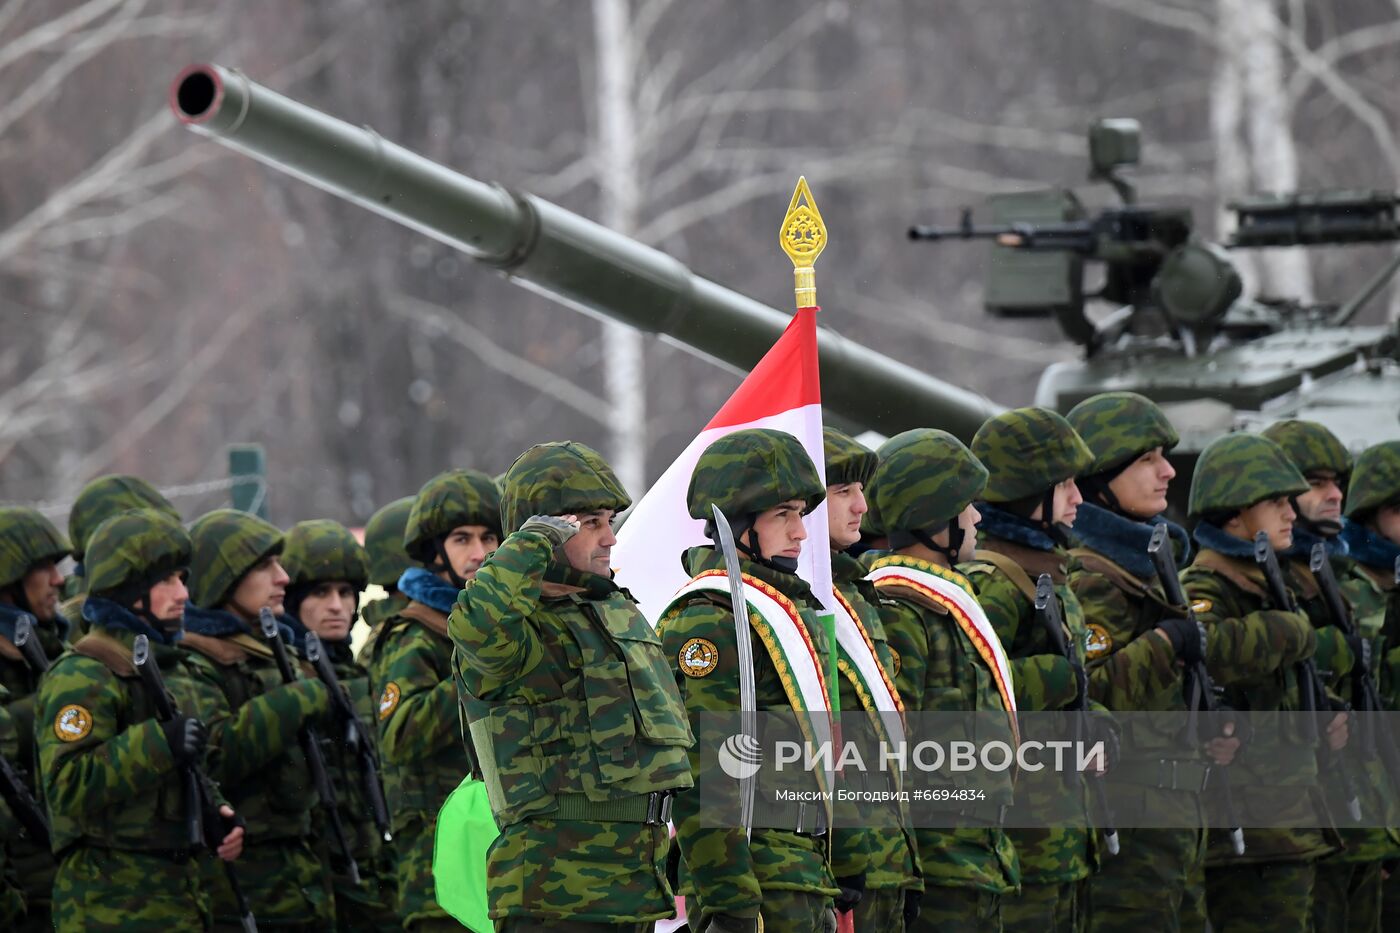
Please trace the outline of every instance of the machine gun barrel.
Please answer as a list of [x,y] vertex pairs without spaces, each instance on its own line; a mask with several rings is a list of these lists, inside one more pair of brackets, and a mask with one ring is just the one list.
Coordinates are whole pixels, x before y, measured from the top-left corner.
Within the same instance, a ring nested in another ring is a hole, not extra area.
[[908,230],[909,239],[917,241],[936,241],[948,239],[972,240],[977,239],[994,240],[999,246],[1030,251],[1072,251],[1091,256],[1095,251],[1098,239],[1098,229],[1094,223],[1085,221],[1034,224],[1025,222],[1018,222],[1002,225],[977,225],[973,222],[971,209],[964,209],[959,224],[953,227],[941,227],[934,225],[913,225]]
[[1236,215],[1236,229],[1228,244],[1232,248],[1333,245],[1360,243],[1391,242],[1400,240],[1400,223],[1396,211],[1400,196],[1393,192],[1337,190],[1258,197],[1231,202],[1226,208]]
[[[707,357],[746,371],[761,358],[791,320],[789,315],[699,277],[675,259],[540,198],[461,175],[386,140],[372,130],[339,120],[253,83],[242,73],[215,65],[194,65],[179,73],[172,86],[169,103],[178,118],[196,132],[453,247],[528,287],[568,306],[664,336]],[[971,392],[936,379],[822,328],[819,337],[824,403],[833,413],[887,434],[934,423],[967,440],[999,406]],[[870,399],[900,399],[897,405],[871,406]]]

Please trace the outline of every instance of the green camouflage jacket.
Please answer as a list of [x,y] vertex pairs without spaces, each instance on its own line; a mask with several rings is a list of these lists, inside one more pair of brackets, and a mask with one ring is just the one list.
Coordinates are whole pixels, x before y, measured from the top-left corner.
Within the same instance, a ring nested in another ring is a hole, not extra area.
[[[92,924],[167,924],[172,929],[198,929],[210,921],[210,902],[200,883],[200,860],[211,861],[212,854],[190,851],[181,774],[131,660],[132,630],[98,625],[55,661],[36,694],[36,739],[43,778],[43,798],[50,816],[53,846],[60,860],[55,881],[55,922],[59,929],[86,929]],[[163,645],[151,634],[152,655],[178,710],[186,714],[219,706],[207,683],[196,677],[192,659],[173,645]]]
[[644,922],[673,916],[674,894],[664,876],[670,836],[665,826],[605,815],[645,805],[648,793],[691,786],[685,751],[694,741],[661,642],[628,594],[606,578],[555,564],[550,540],[535,531],[516,531],[494,552],[459,596],[449,625],[459,660],[458,674],[472,717],[471,732],[501,836],[492,847],[487,864],[491,917],[524,917],[545,925],[566,920],[616,924]]
[[[23,917],[25,909],[24,896],[9,853],[9,840],[16,838],[22,831],[9,806],[0,801],[0,923],[8,927],[17,927]],[[17,760],[19,741],[8,708],[8,691],[0,685],[0,751],[13,765]]]
[[379,625],[372,645],[367,646],[369,675],[376,701],[375,719],[378,725],[384,789],[392,820],[398,880],[398,913],[405,923],[449,916],[436,902],[432,869],[432,852],[438,810],[471,767],[471,758],[462,744],[452,663],[453,651],[445,612],[418,601],[408,601],[402,610]]
[[[361,876],[361,884],[354,884],[347,872],[342,852],[326,834],[322,834],[326,858],[333,874],[332,883],[337,901],[337,919],[341,929],[361,929],[378,921],[381,925],[392,916],[395,899],[394,861],[374,821],[369,799],[365,790],[358,752],[351,744],[347,731],[337,717],[320,729],[323,757],[336,789],[337,809]],[[371,694],[368,671],[355,661],[348,640],[339,642],[323,640],[322,645],[333,665],[339,682],[349,695],[361,725],[361,734],[369,737],[377,752],[376,697]],[[299,621],[289,616],[286,620],[300,640],[305,631]],[[355,917],[344,916],[351,911]]]
[[[755,828],[748,840],[741,828],[703,827],[698,792],[677,797],[674,812],[676,837],[682,853],[681,892],[698,899],[706,915],[713,912],[751,918],[757,916],[766,890],[793,890],[834,897],[838,892],[831,869],[830,837],[805,835],[777,828]],[[737,712],[740,708],[735,620],[729,598],[719,593],[697,594],[671,608],[658,625],[667,658],[674,658],[686,711],[697,730],[701,720],[694,717],[711,712]],[[794,601],[801,613],[820,659],[828,656],[829,650],[824,628],[816,619],[814,597],[802,579],[741,558],[741,572],[771,585]],[[792,709],[772,660],[758,639],[754,639],[755,704],[759,711]],[[690,548],[682,559],[691,576],[724,567],[723,557],[712,547]],[[713,662],[699,668],[683,660],[687,647],[706,643],[713,646]],[[701,774],[703,752],[696,746],[689,755],[692,774]],[[850,842],[864,845],[863,833]]]
[[[878,587],[880,615],[890,649],[895,682],[908,712],[1006,712],[990,669],[954,619],[941,607],[902,587],[884,586]],[[1008,893],[1020,887],[1020,867],[1013,843],[999,826],[996,809],[1012,800],[1011,776],[1007,774],[1004,786],[983,788],[988,793],[986,828],[919,828],[915,834],[928,899],[937,897],[930,887],[974,888],[997,893]],[[866,565],[872,570],[890,566],[907,566],[933,574],[935,565],[912,558],[886,554],[871,557]],[[958,575],[965,589],[972,594],[972,585]]]
[[[923,888],[917,854],[917,845],[912,833],[886,829],[871,829],[859,840],[842,838],[852,830],[839,830],[834,833],[832,871],[837,878],[865,872],[867,889],[894,888]],[[879,600],[875,586],[864,579],[866,571],[857,560],[843,552],[833,551],[831,558],[833,583],[859,615],[862,624],[875,646],[878,659],[887,672],[894,670],[894,662],[878,609]],[[840,686],[840,708],[845,714],[860,710],[859,700],[850,681],[843,677]]]
[[360,611],[360,617],[369,630],[368,634],[360,650],[360,657],[367,662],[371,655],[373,644],[383,627],[383,623],[396,616],[408,605],[409,599],[400,593],[394,592],[382,598],[365,603]]
[[[1214,681],[1224,688],[1224,703],[1232,708],[1259,711],[1299,709],[1300,697],[1295,664],[1314,655],[1316,644],[1315,632],[1305,616],[1272,606],[1263,576],[1252,559],[1250,542],[1231,543],[1222,532],[1202,523],[1195,532],[1202,549],[1182,574],[1183,587],[1199,621],[1207,628],[1207,664]],[[1335,852],[1337,839],[1318,794],[1315,746],[1298,737],[1256,737],[1230,767],[1236,786],[1253,785],[1248,793],[1236,793],[1234,802],[1243,826],[1263,825],[1277,817],[1296,814],[1302,823],[1326,829],[1247,830],[1247,851],[1243,857],[1235,857],[1223,832],[1211,831],[1207,860],[1209,865],[1307,861]],[[1284,774],[1291,783],[1281,786],[1272,783]],[[1234,556],[1215,549],[1217,545],[1230,551]]]
[[[34,698],[40,678],[26,663],[11,639],[17,615],[12,607],[0,605],[0,684],[9,694],[7,705],[18,743],[12,761],[26,778],[32,793],[38,795],[36,747],[34,741],[35,729]],[[48,904],[53,884],[55,863],[51,853],[25,836],[17,834],[4,838],[9,858],[30,906],[44,908]],[[36,624],[35,629],[46,655],[52,663],[68,646],[67,637],[72,627],[65,617],[60,616],[52,622]]]
[[[180,644],[189,652],[196,676],[217,698],[217,706],[199,709],[210,726],[211,776],[225,788],[231,805],[247,823],[247,839],[238,864],[240,882],[258,920],[334,924],[334,902],[329,887],[329,872],[317,856],[317,838],[327,833],[308,767],[299,743],[300,733],[308,724],[318,728],[329,722],[329,693],[318,680],[306,678],[284,685],[268,646],[231,613],[186,606],[186,632]],[[215,915],[221,921],[236,922],[235,902],[221,872],[205,870],[205,879],[213,894]]]
[[[1082,660],[1086,655],[1087,631],[1078,601],[1066,583],[1065,566],[1067,554],[1061,549],[1043,550],[1002,538],[981,535],[976,559],[960,566],[976,590],[977,597],[1001,639],[1013,672],[1018,709],[1029,711],[1062,709],[1074,701],[1078,692],[1070,663],[1056,652],[1034,611],[1033,584],[1042,572],[1052,575],[1064,622]],[[1007,831],[1019,855],[1022,883],[1053,884],[1087,878],[1097,864],[1095,834],[1089,829],[1069,828],[1075,824],[1092,826],[1084,784],[1076,797],[1064,793],[1064,775],[1048,769],[1021,774],[1017,782],[1017,805],[1058,827],[1018,827]],[[1026,579],[1015,579],[1006,570],[1014,564]],[[1024,591],[1029,583],[1032,595]]]
[[[1382,632],[1385,610],[1385,596],[1355,560],[1334,553],[1331,560],[1338,585],[1360,635],[1373,641],[1372,676],[1381,684],[1380,668],[1387,647]],[[1357,705],[1352,693],[1355,658],[1328,615],[1314,576],[1308,567],[1292,560],[1291,565],[1301,604],[1317,631],[1319,646],[1318,667],[1325,667],[1321,659],[1323,640],[1331,634],[1333,645],[1329,667],[1334,676],[1333,685],[1340,695]],[[1351,827],[1342,783],[1323,777],[1329,808],[1338,825],[1346,849],[1334,858],[1347,863],[1363,863],[1400,857],[1400,830]],[[1379,758],[1365,760],[1358,730],[1353,728],[1346,755],[1359,778],[1355,781],[1364,820],[1372,823],[1381,815],[1390,827],[1400,826],[1400,802]]]

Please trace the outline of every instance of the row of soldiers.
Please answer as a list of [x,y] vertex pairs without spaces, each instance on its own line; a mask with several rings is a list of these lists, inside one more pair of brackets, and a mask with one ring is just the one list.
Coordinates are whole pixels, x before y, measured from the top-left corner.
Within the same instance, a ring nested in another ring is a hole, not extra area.
[[[854,914],[856,929],[1204,929],[1380,929],[1384,863],[1400,854],[1392,831],[1333,827],[1343,793],[1320,776],[1313,786],[1268,787],[1271,762],[1316,759],[1310,746],[1254,748],[1237,762],[1263,790],[1239,803],[1262,814],[1314,807],[1316,830],[1250,831],[1247,854],[1235,855],[1223,830],[1122,829],[1120,854],[1104,858],[1100,836],[1087,829],[1002,829],[1004,806],[1026,807],[1051,825],[1092,825],[1084,795],[1075,813],[1042,813],[1067,801],[1026,774],[956,812],[955,829],[834,829],[799,816],[790,828],[715,828],[689,789],[705,765],[694,741],[701,716],[739,708],[738,648],[722,553],[713,545],[678,554],[692,578],[654,630],[611,576],[612,523],[631,501],[597,452],[569,441],[530,448],[502,479],[450,470],[376,516],[367,529],[368,554],[334,522],[302,522],[286,534],[247,514],[220,509],[184,528],[156,491],[126,476],[96,481],[73,508],[71,544],[33,511],[0,510],[0,676],[7,691],[0,731],[7,760],[25,765],[49,826],[46,846],[12,814],[4,829],[9,926],[239,928],[242,896],[260,924],[311,929],[458,928],[436,900],[431,861],[438,810],[467,773],[485,781],[500,834],[487,860],[491,913],[498,929],[642,929],[670,915],[679,892],[694,930],[833,929],[837,911]],[[1062,709],[1085,700],[1109,729],[1113,710],[1185,710],[1189,669],[1202,663],[1237,708],[1300,709],[1299,663],[1311,659],[1337,683],[1358,663],[1372,664],[1392,708],[1400,654],[1385,645],[1398,616],[1394,560],[1400,553],[1400,444],[1382,444],[1353,459],[1323,427],[1301,421],[1220,439],[1200,456],[1189,499],[1195,543],[1163,517],[1177,434],[1157,406],[1139,396],[1114,392],[1085,401],[1067,416],[1023,408],[990,419],[968,447],[940,430],[905,431],[874,452],[829,429],[824,481],[796,439],[776,431],[735,431],[704,452],[691,483],[687,506],[717,539],[712,507],[729,516],[753,612],[757,708],[804,709],[799,662],[777,644],[784,630],[808,637],[816,657],[841,656],[840,709],[877,711],[880,696],[909,711]],[[1151,755],[1116,763],[1107,780],[1189,803],[1213,767],[1232,762],[1240,740],[1224,733],[1192,748],[1164,734]],[[807,537],[800,518],[825,500],[834,579],[857,643],[827,644],[816,597],[795,570]],[[1315,539],[1328,546],[1360,632],[1343,634],[1322,611],[1305,557]],[[278,637],[303,650],[319,643],[339,676],[334,690],[308,669],[284,674],[259,628],[264,609],[276,615]],[[1069,634],[1089,661],[1083,677],[1035,620],[1033,579],[1052,577]],[[1169,526],[1194,616],[1169,600],[1144,553],[1155,525]],[[213,817],[206,852],[191,848],[180,775],[201,771]],[[1277,605],[1249,554],[1260,530],[1280,552],[1298,605]],[[133,671],[136,636],[144,636],[179,712],[163,717]],[[372,633],[357,658],[348,644],[360,591],[371,578],[391,595],[362,608]],[[310,746],[320,748],[336,792],[335,820],[319,805]],[[390,820],[378,825],[363,745],[380,764]],[[15,647],[22,617],[53,664],[45,674]],[[60,558],[78,558],[80,594],[61,604]],[[1348,724],[1340,703],[1322,740],[1345,750]]]

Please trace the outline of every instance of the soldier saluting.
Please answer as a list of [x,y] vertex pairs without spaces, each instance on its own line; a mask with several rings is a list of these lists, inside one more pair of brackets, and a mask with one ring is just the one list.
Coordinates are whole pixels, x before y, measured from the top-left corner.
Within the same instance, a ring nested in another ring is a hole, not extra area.
[[670,668],[656,635],[629,595],[611,580],[612,519],[631,502],[610,467],[595,450],[571,441],[535,445],[520,456],[506,474],[502,517],[511,533],[459,595],[449,621],[476,754],[501,835],[490,849],[487,866],[490,914],[498,930],[649,930],[653,921],[674,916],[674,895],[665,879],[671,794],[692,784],[685,752],[693,740]]
[[[185,580],[191,556],[190,538],[176,520],[151,509],[118,514],[91,532],[86,551],[87,596],[83,610],[90,631],[53,663],[36,696],[37,738],[44,798],[51,818],[53,847],[60,859],[55,880],[54,921],[59,931],[93,928],[196,930],[212,926],[212,904],[201,880],[200,860],[209,853],[192,850],[181,776],[183,765],[204,763],[208,730],[198,717],[219,708],[219,700],[196,671],[194,659],[178,649],[187,594]],[[163,722],[139,681],[131,648],[139,635],[144,635],[179,715]],[[228,824],[220,839],[211,840],[220,858],[232,861],[242,852],[244,829]],[[227,803],[217,800],[226,822],[235,816]]]

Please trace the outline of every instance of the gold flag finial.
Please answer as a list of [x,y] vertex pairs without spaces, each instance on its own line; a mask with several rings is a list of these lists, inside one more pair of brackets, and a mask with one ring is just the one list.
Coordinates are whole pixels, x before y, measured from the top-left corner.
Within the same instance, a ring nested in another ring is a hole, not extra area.
[[804,177],[800,177],[782,225],[780,244],[794,265],[796,307],[816,307],[816,297],[814,264],[827,242],[826,228]]

